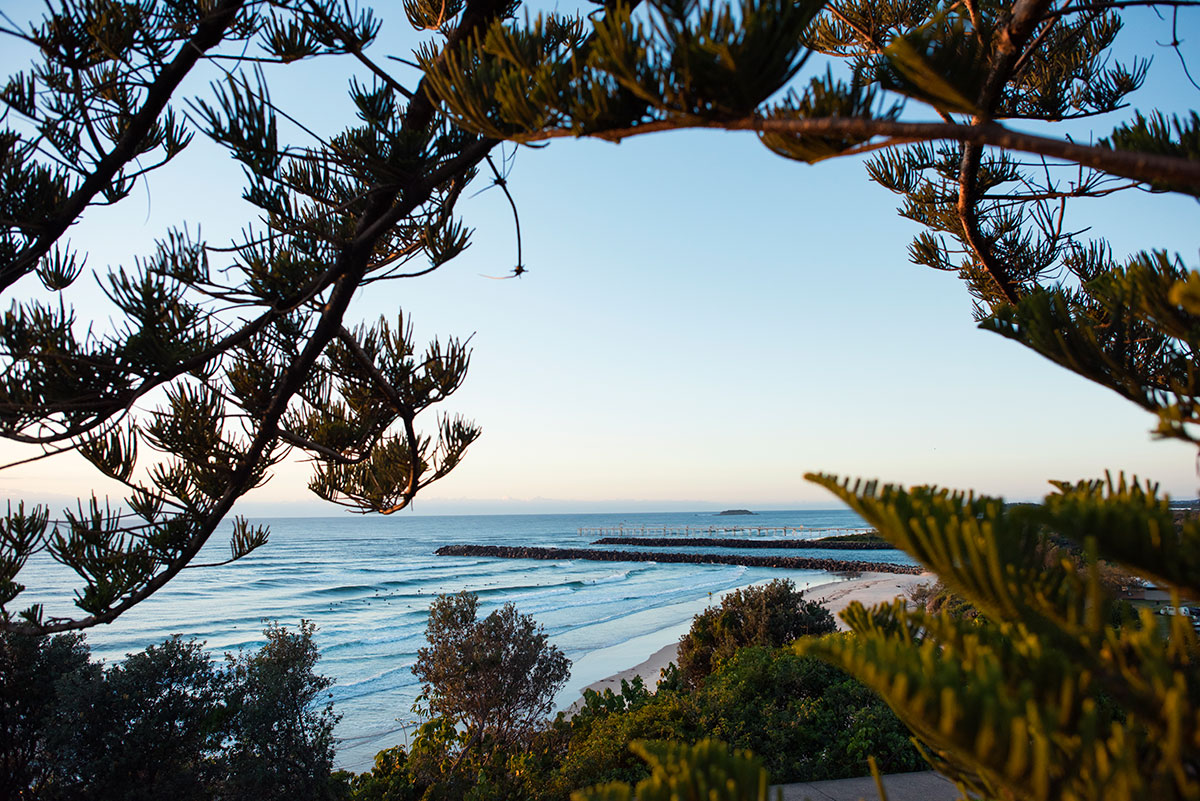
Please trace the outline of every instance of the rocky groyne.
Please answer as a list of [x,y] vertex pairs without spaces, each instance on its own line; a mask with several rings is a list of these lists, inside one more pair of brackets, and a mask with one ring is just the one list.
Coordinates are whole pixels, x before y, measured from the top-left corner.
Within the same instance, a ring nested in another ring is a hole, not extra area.
[[674,537],[605,537],[593,541],[591,545],[629,545],[651,547],[711,547],[765,549],[818,549],[841,550],[895,550],[894,546],[880,540],[799,540],[795,539],[783,540],[769,540],[730,538]]
[[659,563],[725,564],[784,569],[803,569],[837,571],[881,572],[915,575],[923,570],[918,566],[856,560],[780,556],[760,556],[744,554],[707,554],[646,551],[625,551],[575,548],[547,548],[461,544],[443,546],[437,549],[436,555],[551,560],[580,559],[602,561],[651,561]]

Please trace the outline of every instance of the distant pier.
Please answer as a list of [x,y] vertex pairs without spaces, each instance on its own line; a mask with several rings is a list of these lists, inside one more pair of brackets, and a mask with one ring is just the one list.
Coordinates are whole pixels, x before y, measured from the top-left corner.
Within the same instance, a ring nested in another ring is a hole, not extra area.
[[598,538],[590,543],[594,545],[630,545],[642,547],[702,547],[764,549],[814,549],[837,550],[895,550],[895,546],[883,540],[848,540],[791,539],[783,540],[734,538],[715,538],[694,536],[688,537],[610,536]]
[[579,536],[600,537],[705,537],[712,538],[719,535],[746,536],[753,535],[762,536],[781,536],[812,535],[825,536],[863,533],[874,530],[869,528],[817,528],[802,526],[751,526],[717,525],[652,526],[619,524],[615,526],[582,527],[578,529]]

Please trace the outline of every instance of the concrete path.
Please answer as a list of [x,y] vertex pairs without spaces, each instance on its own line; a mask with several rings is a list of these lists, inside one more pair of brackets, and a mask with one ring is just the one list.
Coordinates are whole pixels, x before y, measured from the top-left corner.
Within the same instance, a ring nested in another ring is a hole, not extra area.
[[[866,777],[781,785],[783,801],[879,801],[879,795],[873,777]],[[933,771],[922,771],[909,773],[884,775],[882,778],[888,801],[958,801],[961,797],[957,789],[948,779]]]

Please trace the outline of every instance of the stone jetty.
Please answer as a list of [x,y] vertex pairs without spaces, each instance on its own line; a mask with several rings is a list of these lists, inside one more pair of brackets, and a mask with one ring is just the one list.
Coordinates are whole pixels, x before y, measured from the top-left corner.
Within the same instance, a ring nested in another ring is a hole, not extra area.
[[842,550],[895,550],[894,546],[888,543],[879,541],[847,540],[770,540],[726,538],[670,537],[603,537],[592,542],[591,545],[629,545],[649,547],[709,547],[767,549],[819,549]]
[[442,546],[435,551],[436,555],[525,559],[558,560],[578,559],[602,561],[651,561],[659,563],[727,564],[784,569],[804,569],[832,571],[882,572],[913,575],[923,572],[920,566],[854,560],[781,556],[760,556],[744,554],[712,554],[609,550],[574,548],[548,548],[460,544]]

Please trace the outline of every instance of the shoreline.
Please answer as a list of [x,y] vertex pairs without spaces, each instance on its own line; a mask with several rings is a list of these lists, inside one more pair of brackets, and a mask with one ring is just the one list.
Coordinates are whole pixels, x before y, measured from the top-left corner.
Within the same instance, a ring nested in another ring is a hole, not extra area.
[[[936,580],[935,573],[903,574],[868,572],[856,578],[824,583],[802,589],[806,598],[818,602],[833,613],[839,632],[849,629],[837,615],[852,602],[858,601],[868,606],[887,602],[907,592],[911,587]],[[672,642],[663,646],[642,662],[592,683],[583,689],[603,693],[606,688],[619,693],[622,680],[630,681],[640,676],[647,687],[652,690],[656,687],[662,670],[676,659],[679,642]],[[569,717],[582,707],[582,690],[580,697],[562,711]]]

